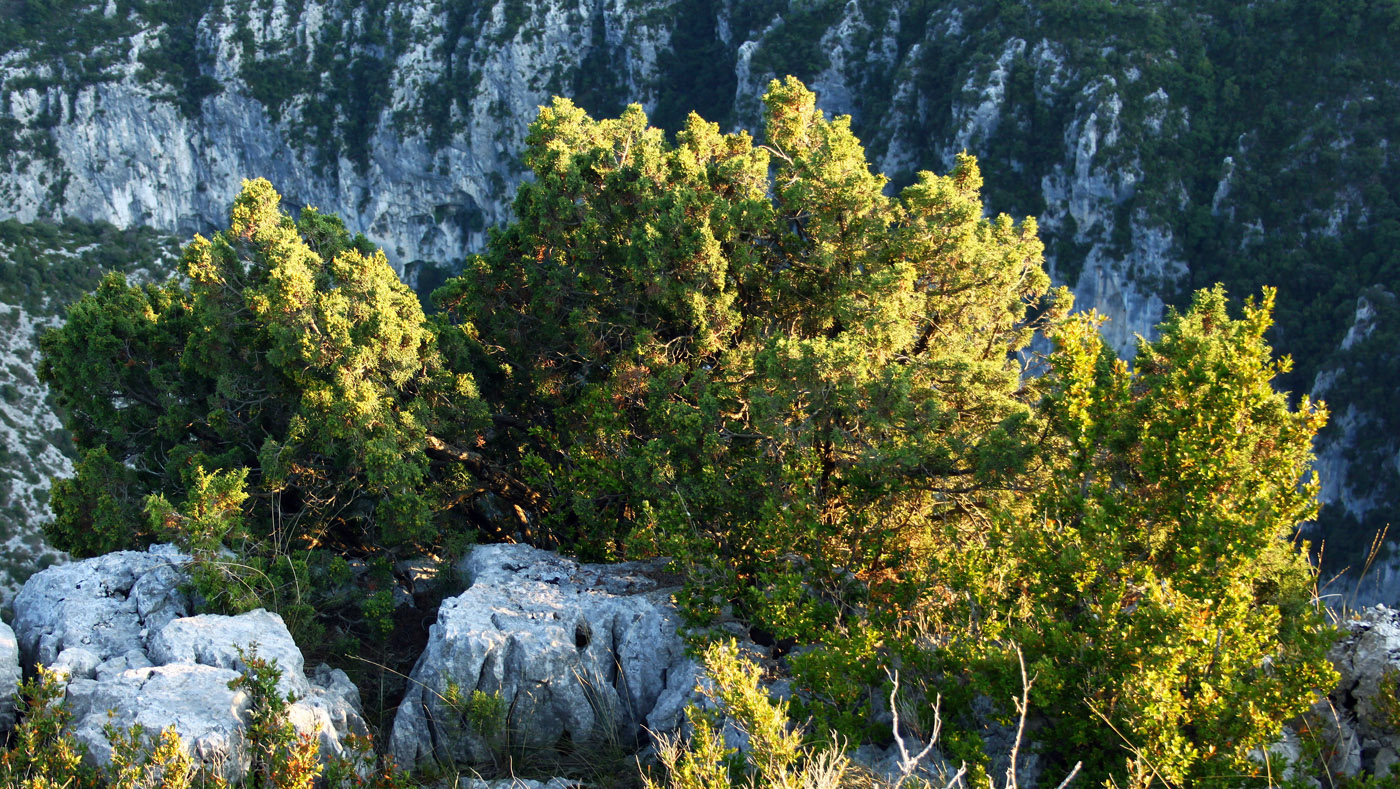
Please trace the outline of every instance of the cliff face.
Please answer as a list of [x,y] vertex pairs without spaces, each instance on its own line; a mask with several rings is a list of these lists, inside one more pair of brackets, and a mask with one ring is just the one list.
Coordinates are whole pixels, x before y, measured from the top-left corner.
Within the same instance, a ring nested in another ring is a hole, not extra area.
[[[483,243],[485,228],[506,220],[526,124],[550,93],[563,91],[557,76],[577,68],[592,44],[586,20],[605,18],[611,27],[603,36],[629,42],[616,78],[635,96],[630,71],[647,74],[665,37],[636,15],[617,12],[602,3],[539,4],[524,22],[511,19],[505,3],[477,11],[468,33],[446,3],[397,3],[381,11],[396,26],[382,37],[350,3],[300,3],[211,3],[194,25],[192,55],[209,92],[192,107],[175,100],[176,87],[146,66],[182,33],[130,14],[135,31],[124,41],[107,45],[110,62],[90,84],[72,85],[67,74],[35,62],[30,51],[18,48],[0,59],[0,79],[17,139],[43,138],[50,149],[9,159],[0,183],[6,203],[0,214],[24,220],[67,217],[111,222],[120,227],[140,223],[185,236],[220,223],[241,179],[259,174],[272,180],[293,205],[319,205],[371,236],[401,266],[416,260],[455,261]],[[431,125],[428,85],[459,90],[463,80],[476,83],[439,118]],[[362,108],[318,101],[315,91],[334,96],[360,91],[376,96],[377,106]],[[356,65],[321,77],[315,71],[327,57]],[[282,84],[304,82],[313,94],[280,93]],[[349,85],[316,84],[333,79],[359,80]]]
[[[700,110],[732,125],[758,126],[761,96],[770,78],[803,69],[829,112],[853,114],[881,168],[907,181],[917,169],[945,169],[961,149],[979,153],[1020,121],[1007,82],[1029,70],[1036,102],[1062,107],[1053,161],[1042,161],[1037,213],[1045,230],[1078,246],[1079,263],[1060,278],[1077,286],[1081,304],[1111,316],[1113,345],[1131,353],[1132,338],[1160,319],[1163,301],[1155,290],[1186,272],[1170,229],[1121,207],[1133,200],[1143,167],[1122,139],[1124,96],[1114,75],[1085,73],[1067,62],[1061,43],[1009,36],[986,63],[975,57],[983,35],[970,36],[957,4],[937,9],[899,4],[868,11],[857,1],[759,13],[728,3],[703,3],[703,21],[689,5],[663,2],[386,2],[373,11],[336,2],[225,2],[205,6],[190,25],[151,19],[116,2],[84,9],[129,32],[119,41],[91,42],[81,68],[45,62],[31,45],[0,55],[0,82],[14,155],[0,172],[0,216],[26,220],[66,218],[155,227],[182,236],[217,225],[241,179],[255,174],[271,179],[292,203],[334,211],[377,243],[411,276],[420,260],[452,264],[484,243],[485,229],[507,219],[527,123],[551,94],[574,95],[594,112],[615,112],[623,99],[638,101],[675,127],[688,107],[674,84],[692,66],[722,72],[732,88]],[[686,35],[690,47],[708,21],[712,53],[726,62],[683,63],[695,53],[672,47],[672,31]],[[1170,134],[1171,102],[1159,88],[1152,96],[1156,134]],[[964,49],[967,57],[953,81],[931,70]],[[173,49],[185,54],[183,71],[153,69]],[[929,95],[924,83],[947,82],[951,95]],[[989,166],[1023,171],[1028,163],[1011,161]],[[934,128],[947,128],[945,140],[927,137]]]
[[[63,0],[61,24],[25,2],[0,35],[0,219],[98,221],[151,227],[182,237],[219,225],[242,177],[267,176],[292,204],[316,205],[370,236],[408,278],[427,288],[484,241],[487,228],[507,220],[527,123],[551,94],[570,95],[594,114],[613,114],[627,101],[640,101],[660,127],[677,129],[690,109],[730,127],[757,128],[761,95],[769,79],[791,72],[808,81],[829,113],[850,113],[876,164],[902,185],[919,169],[945,170],[964,148],[981,159],[992,209],[1038,219],[1056,278],[1075,289],[1079,307],[1104,313],[1108,341],[1123,354],[1190,290],[1222,279],[1241,298],[1272,282],[1281,285],[1278,345],[1300,359],[1287,387],[1306,390],[1338,351],[1361,293],[1396,277],[1378,229],[1397,215],[1389,134],[1400,115],[1385,58],[1394,45],[1377,11],[1288,1],[1246,10],[1224,1],[1073,8],[1038,0],[1011,4],[977,0],[853,0],[849,2],[606,0],[204,0],[195,3]],[[1347,426],[1369,418],[1383,431],[1392,423],[1353,397],[1364,416],[1342,419],[1322,449],[1337,455],[1328,495],[1354,503],[1391,495],[1357,475]],[[27,524],[42,516],[38,501],[21,506]],[[1332,42],[1339,27],[1353,32],[1344,51]]]

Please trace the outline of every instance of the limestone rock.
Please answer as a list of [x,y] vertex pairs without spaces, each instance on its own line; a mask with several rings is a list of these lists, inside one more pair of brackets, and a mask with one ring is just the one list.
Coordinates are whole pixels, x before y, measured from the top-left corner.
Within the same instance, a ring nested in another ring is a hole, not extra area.
[[10,626],[0,622],[0,732],[6,731],[13,727],[15,719],[14,695],[17,691],[21,678],[18,644],[14,633]]
[[151,637],[148,653],[154,664],[199,664],[241,671],[244,666],[238,650],[246,652],[255,647],[259,657],[274,662],[282,674],[279,684],[282,693],[293,693],[300,697],[308,694],[310,687],[304,673],[303,657],[279,615],[260,609],[235,617],[204,615],[174,620]]
[[63,651],[79,647],[95,656],[98,662],[136,650],[144,652],[147,633],[189,613],[189,602],[177,588],[184,575],[178,569],[189,559],[167,546],[156,546],[147,552],[121,551],[86,560],[52,567],[32,576],[15,598],[13,625],[24,665],[54,665]]
[[[45,664],[66,674],[65,700],[73,714],[72,730],[94,766],[109,762],[112,747],[105,730],[110,723],[122,731],[139,724],[150,738],[173,726],[191,755],[232,782],[242,780],[250,762],[243,730],[250,701],[246,693],[228,687],[245,667],[238,650],[256,649],[259,656],[275,661],[280,672],[279,691],[296,695],[288,716],[299,732],[317,732],[323,757],[344,755],[342,743],[348,734],[366,735],[358,691],[343,672],[322,665],[306,676],[303,656],[279,615],[259,610],[237,616],[189,615],[189,602],[178,586],[188,579],[181,566],[189,560],[166,546],[156,546],[146,553],[126,551],[55,567],[34,575],[15,598],[15,637],[11,639],[27,665]],[[5,631],[0,631],[0,681],[5,681],[4,666]]]
[[458,783],[458,789],[578,789],[582,784],[577,781],[556,777],[546,781],[516,778],[489,780],[477,778],[461,778]]
[[[677,632],[680,622],[658,562],[590,566],[521,544],[476,547],[459,568],[473,581],[465,592],[443,603],[394,724],[390,748],[400,764],[411,765],[432,760],[478,760],[490,757],[492,745],[508,732],[513,745],[544,748],[566,737],[577,743],[615,736],[624,741],[641,739],[644,727],[659,732],[675,730],[696,683],[697,669]],[[448,698],[468,699],[473,691],[500,697],[506,716],[502,731],[475,731],[462,710],[447,703]]]
[[202,767],[211,768],[231,782],[239,781],[248,771],[250,758],[245,745],[243,721],[249,706],[248,694],[230,689],[229,683],[240,675],[229,669],[189,663],[129,670],[107,681],[79,679],[70,683],[65,701],[73,714],[72,729],[78,742],[87,748],[88,763],[100,765],[110,762],[112,747],[104,729],[110,724],[122,731],[139,724],[150,736],[173,726],[188,752]]
[[1322,738],[1329,773],[1353,776],[1363,773],[1378,776],[1388,775],[1400,756],[1400,700],[1396,697],[1400,683],[1400,612],[1382,605],[1362,610],[1357,617],[1345,623],[1346,634],[1330,650],[1329,657],[1341,678],[1328,696],[1315,704],[1309,715],[1309,726]]

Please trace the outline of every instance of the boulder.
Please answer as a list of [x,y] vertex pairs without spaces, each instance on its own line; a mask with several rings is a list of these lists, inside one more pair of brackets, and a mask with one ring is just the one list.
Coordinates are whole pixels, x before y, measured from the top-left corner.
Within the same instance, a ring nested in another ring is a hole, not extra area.
[[229,683],[240,675],[234,670],[205,665],[179,664],[132,669],[106,680],[74,679],[68,686],[65,701],[73,715],[71,726],[77,741],[87,749],[85,760],[98,766],[110,763],[112,747],[105,730],[110,725],[124,731],[135,725],[141,725],[149,737],[168,727],[173,727],[196,764],[214,772],[234,784],[245,776],[251,763],[242,726],[249,706],[249,694],[231,689]]
[[[477,546],[457,569],[472,582],[462,594],[444,601],[394,722],[390,747],[399,764],[407,766],[434,761],[480,761],[504,744],[532,748],[548,747],[566,738],[575,743],[595,742],[603,738],[637,742],[647,729],[660,732],[677,730],[696,684],[698,665],[686,655],[664,561],[591,566],[523,545]],[[471,708],[474,690],[495,703],[502,715],[495,721]]]
[[[244,778],[250,762],[244,731],[249,703],[248,694],[228,687],[246,666],[238,651],[256,649],[258,656],[277,662],[280,692],[296,696],[288,716],[298,732],[317,732],[323,757],[346,755],[342,741],[348,734],[366,735],[358,691],[343,672],[323,665],[306,675],[303,656],[280,616],[260,609],[236,616],[189,615],[190,603],[179,587],[189,579],[182,567],[189,559],[168,546],[156,546],[146,553],[125,551],[54,567],[33,575],[14,599],[16,647],[26,666],[42,664],[66,674],[65,702],[72,713],[72,731],[94,766],[108,763],[112,747],[105,730],[111,724],[123,731],[139,724],[150,738],[173,726],[192,757],[234,783]],[[0,680],[4,680],[4,640],[0,637]]]
[[259,657],[274,662],[282,674],[278,686],[283,694],[292,693],[300,697],[309,694],[310,686],[304,673],[303,656],[279,615],[259,609],[236,617],[204,615],[173,620],[150,638],[148,655],[155,664],[197,664],[225,668],[241,672],[245,666],[238,650],[246,652],[255,646]]
[[1329,652],[1329,657],[1341,678],[1331,692],[1313,707],[1308,717],[1308,728],[1300,733],[1307,738],[1321,737],[1328,772],[1334,775],[1354,776],[1363,773],[1380,777],[1389,774],[1400,757],[1400,668],[1400,612],[1382,605],[1361,610],[1353,619],[1343,623],[1344,633]]
[[[53,666],[66,649],[81,648],[97,658],[98,663],[134,650],[143,651],[148,634],[191,612],[189,602],[178,586],[186,579],[181,567],[190,560],[170,546],[155,546],[148,552],[124,551],[51,567],[32,576],[13,600],[14,624],[23,664]],[[84,655],[80,660],[69,658],[74,668],[85,667],[90,660]]]
[[457,789],[578,789],[585,785],[576,780],[560,777],[556,777],[545,780],[540,780],[517,778],[509,778],[492,780],[469,777],[459,778]]
[[14,697],[18,690],[22,675],[19,654],[18,643],[13,630],[10,626],[0,622],[0,732],[7,731],[13,727],[16,721]]

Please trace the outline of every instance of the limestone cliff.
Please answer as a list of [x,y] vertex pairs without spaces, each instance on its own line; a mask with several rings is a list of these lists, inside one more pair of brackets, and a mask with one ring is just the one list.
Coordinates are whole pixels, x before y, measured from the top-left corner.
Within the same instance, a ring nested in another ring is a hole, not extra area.
[[[1123,354],[1190,290],[1222,279],[1241,297],[1270,282],[1282,286],[1277,344],[1300,360],[1288,388],[1308,389],[1342,341],[1358,295],[1372,285],[1395,286],[1395,252],[1381,231],[1400,214],[1390,137],[1400,95],[1385,65],[1395,43],[1383,10],[1293,1],[1249,7],[1207,0],[1085,7],[1032,0],[1004,4],[983,0],[687,0],[200,0],[188,3],[64,0],[49,6],[23,1],[0,31],[0,219],[98,221],[151,227],[182,237],[217,226],[242,177],[267,176],[292,204],[317,205],[378,242],[408,279],[428,289],[508,217],[527,123],[551,94],[571,95],[594,114],[614,114],[626,101],[639,101],[658,125],[676,129],[691,108],[728,127],[756,127],[767,80],[792,72],[814,87],[825,110],[849,114],[878,166],[900,186],[921,169],[945,170],[961,149],[980,156],[992,209],[1038,219],[1056,279],[1075,288],[1079,306],[1105,314],[1108,341]],[[1332,494],[1360,502],[1378,494],[1351,462],[1333,465]],[[32,530],[43,503],[21,491],[16,518]],[[33,361],[15,347],[12,377],[26,380]],[[20,319],[31,323],[51,320],[57,303]],[[36,436],[52,418],[36,408]],[[1344,435],[1328,446],[1352,452]]]

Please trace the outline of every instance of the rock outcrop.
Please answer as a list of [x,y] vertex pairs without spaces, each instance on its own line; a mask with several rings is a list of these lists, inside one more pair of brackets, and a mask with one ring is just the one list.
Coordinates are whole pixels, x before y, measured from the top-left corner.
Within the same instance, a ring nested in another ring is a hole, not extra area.
[[[401,765],[486,759],[505,743],[527,747],[549,747],[566,737],[577,744],[606,738],[637,742],[646,728],[660,733],[677,729],[697,682],[697,665],[687,655],[677,630],[680,624],[662,566],[654,562],[601,565],[584,564],[524,545],[494,545],[475,548],[459,568],[472,582],[464,592],[443,602],[426,648],[412,672],[410,686],[394,722],[390,749]],[[499,709],[499,718],[483,720],[482,709]]]
[[43,665],[65,674],[65,701],[72,715],[72,730],[94,765],[109,762],[112,746],[104,730],[112,724],[122,731],[139,724],[151,735],[173,725],[191,756],[231,781],[241,780],[251,761],[243,731],[250,700],[247,693],[229,687],[245,667],[243,656],[254,650],[261,658],[275,660],[280,673],[279,690],[297,697],[288,714],[298,731],[317,733],[323,756],[343,755],[342,738],[368,732],[361,715],[358,691],[343,672],[322,665],[307,676],[302,655],[279,615],[259,610],[236,616],[190,615],[190,602],[179,586],[188,580],[183,568],[188,558],[169,546],[155,546],[148,552],[123,551],[51,568],[34,575],[15,598],[15,636],[25,666]]
[[14,701],[14,696],[18,689],[22,676],[19,658],[18,644],[14,632],[10,626],[0,622],[0,732],[8,731],[15,724],[16,712]]
[[1314,706],[1308,717],[1308,726],[1285,737],[1285,744],[1292,744],[1295,752],[1302,753],[1301,744],[1308,740],[1317,740],[1328,772],[1335,775],[1355,776],[1362,773],[1379,777],[1392,774],[1400,760],[1400,659],[1400,611],[1382,605],[1362,610],[1357,617],[1344,623],[1344,633],[1328,654],[1340,676],[1337,686]]

